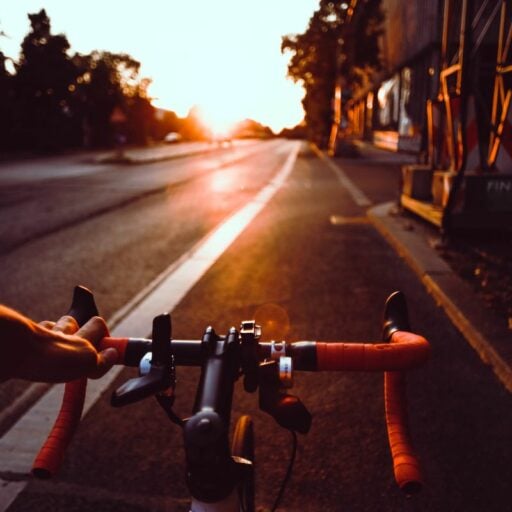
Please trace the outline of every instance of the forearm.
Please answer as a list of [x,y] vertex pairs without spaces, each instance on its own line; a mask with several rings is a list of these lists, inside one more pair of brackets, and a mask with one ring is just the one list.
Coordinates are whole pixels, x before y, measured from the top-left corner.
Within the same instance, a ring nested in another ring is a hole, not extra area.
[[15,311],[0,304],[0,382],[16,375],[17,368],[21,365],[27,353],[37,325],[29,319]]
[[117,361],[118,354],[114,348],[99,352],[95,348],[102,338],[108,335],[108,329],[103,319],[96,317],[89,320],[80,330],[76,321],[71,316],[63,316],[55,324],[51,323],[49,328],[36,323],[10,308],[0,305],[0,382],[9,378],[18,378],[40,382],[65,382],[82,377],[99,378]]

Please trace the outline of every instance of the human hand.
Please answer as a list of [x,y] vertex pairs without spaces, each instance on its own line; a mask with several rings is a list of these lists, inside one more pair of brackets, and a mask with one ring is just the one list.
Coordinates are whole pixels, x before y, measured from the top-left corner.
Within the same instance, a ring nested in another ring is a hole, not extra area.
[[55,323],[45,322],[38,324],[10,309],[0,306],[0,354],[6,347],[8,356],[4,361],[11,364],[1,364],[0,375],[4,379],[9,377],[44,382],[67,382],[81,377],[98,378],[104,375],[118,359],[117,351],[111,348],[98,352],[95,347],[103,337],[108,336],[108,329],[103,319],[95,316],[79,329],[75,320],[69,316],[64,316]]

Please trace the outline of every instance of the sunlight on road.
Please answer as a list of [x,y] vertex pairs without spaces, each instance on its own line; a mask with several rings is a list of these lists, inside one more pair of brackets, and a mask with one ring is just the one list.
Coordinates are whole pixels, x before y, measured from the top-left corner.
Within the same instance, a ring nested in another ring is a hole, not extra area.
[[211,177],[210,184],[211,190],[215,193],[224,193],[238,189],[237,182],[234,178],[233,173],[223,172],[221,173],[217,172]]

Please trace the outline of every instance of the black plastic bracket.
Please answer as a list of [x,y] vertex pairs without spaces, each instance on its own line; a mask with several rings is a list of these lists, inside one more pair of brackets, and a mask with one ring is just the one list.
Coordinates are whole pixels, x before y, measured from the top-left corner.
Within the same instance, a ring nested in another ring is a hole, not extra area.
[[80,327],[82,326],[91,318],[99,315],[93,294],[90,290],[83,286],[79,285],[80,286],[75,286],[71,305],[67,314],[75,319]]
[[244,388],[246,392],[255,392],[258,386],[258,371],[259,365],[258,342],[261,332],[260,328],[253,320],[242,322],[240,333],[241,341],[241,365],[244,376]]
[[265,361],[259,365],[259,405],[260,409],[272,416],[279,425],[283,428],[304,434],[308,433],[310,429],[312,421],[312,416],[298,397],[281,391],[278,366],[276,361]]
[[409,331],[411,330],[409,321],[407,303],[406,302],[405,295],[400,291],[395,291],[387,298],[385,305],[382,340],[389,341],[393,333],[397,331]]
[[154,318],[153,323],[153,327],[151,348],[152,356],[149,373],[143,376],[131,379],[114,391],[111,398],[111,406],[118,407],[133,403],[166,390],[175,384],[175,374],[170,340],[172,335],[171,318],[169,314],[163,314]]

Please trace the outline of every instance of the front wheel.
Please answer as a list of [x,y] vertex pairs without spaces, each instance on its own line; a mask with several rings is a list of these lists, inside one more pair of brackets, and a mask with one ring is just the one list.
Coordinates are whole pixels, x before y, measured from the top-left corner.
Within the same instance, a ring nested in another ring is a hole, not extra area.
[[253,464],[247,468],[239,486],[239,493],[243,512],[255,512],[255,498],[254,463],[255,459],[254,454],[254,430],[252,420],[250,416],[245,415],[240,417],[236,424],[232,444],[232,455],[249,461]]

